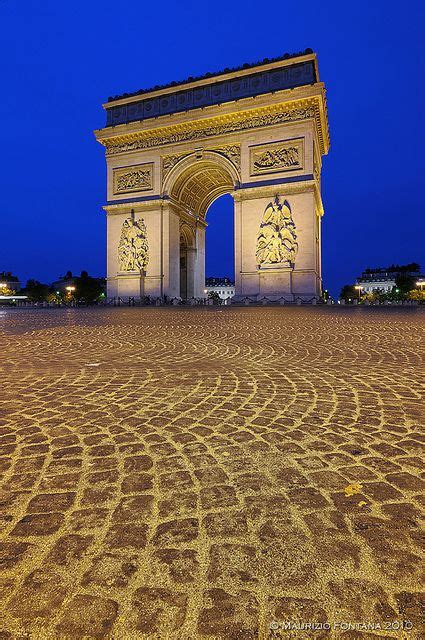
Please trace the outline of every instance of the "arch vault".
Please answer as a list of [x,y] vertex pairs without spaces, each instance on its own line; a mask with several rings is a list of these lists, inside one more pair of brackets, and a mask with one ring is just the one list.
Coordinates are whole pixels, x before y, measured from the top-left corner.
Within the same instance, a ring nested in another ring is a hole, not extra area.
[[[235,229],[235,264],[236,296],[284,297],[288,300],[317,297],[321,292],[321,218],[323,211],[320,190],[322,156],[328,152],[329,138],[324,85],[319,80],[316,54],[307,52],[200,78],[110,99],[106,104],[107,125],[94,133],[106,150],[107,170],[107,259],[108,297],[150,295],[156,297],[204,297],[206,213],[212,202],[224,193],[230,193],[234,201]],[[125,263],[119,258],[119,249],[127,257]],[[137,254],[140,247],[144,250],[143,261]],[[147,264],[145,272],[134,265]]]

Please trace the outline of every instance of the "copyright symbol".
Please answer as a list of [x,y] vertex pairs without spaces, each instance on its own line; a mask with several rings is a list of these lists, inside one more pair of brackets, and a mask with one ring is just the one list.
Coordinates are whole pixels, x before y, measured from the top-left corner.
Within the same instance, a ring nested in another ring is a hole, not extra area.
[[274,621],[270,623],[269,628],[272,630],[277,630],[279,627],[279,623],[275,621]]

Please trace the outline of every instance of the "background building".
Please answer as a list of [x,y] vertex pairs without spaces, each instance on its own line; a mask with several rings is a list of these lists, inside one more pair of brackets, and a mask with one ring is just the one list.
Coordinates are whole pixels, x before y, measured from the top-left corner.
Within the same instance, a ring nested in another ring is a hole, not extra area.
[[413,286],[418,282],[425,279],[420,274],[420,266],[416,263],[411,263],[406,265],[392,265],[385,268],[381,267],[377,268],[367,268],[356,280],[356,287],[361,287],[361,292],[366,294],[375,292],[380,293],[390,293],[395,288],[404,280],[410,280]]
[[216,293],[222,300],[226,300],[234,297],[235,293],[235,286],[233,282],[228,278],[221,278],[211,277],[205,279],[205,290],[204,290],[207,295],[211,293]]
[[388,272],[386,269],[380,268],[368,269],[364,271],[360,277],[356,279],[356,286],[361,287],[361,291],[364,293],[383,292],[391,292],[396,285],[395,274]]
[[4,272],[0,272],[0,288],[8,289],[17,292],[21,289],[21,285],[18,277],[13,275],[11,272],[2,271]]

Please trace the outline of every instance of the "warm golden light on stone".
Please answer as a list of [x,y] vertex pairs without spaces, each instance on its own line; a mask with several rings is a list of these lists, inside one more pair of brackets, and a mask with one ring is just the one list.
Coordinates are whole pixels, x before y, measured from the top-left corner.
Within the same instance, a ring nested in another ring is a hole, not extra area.
[[[293,300],[318,300],[322,289],[321,260],[321,219],[323,212],[320,189],[322,157],[330,149],[324,84],[320,82],[316,55],[308,53],[198,80],[138,94],[119,97],[104,104],[108,119],[106,128],[95,132],[98,141],[106,147],[108,200],[105,207],[108,223],[108,297],[113,298],[139,297],[141,291],[154,298],[205,298],[205,232],[211,203],[226,192],[234,198],[235,299],[246,297]],[[121,231],[132,210],[137,223],[143,217],[149,249],[149,261],[145,275],[120,267]],[[264,248],[257,247],[264,211],[277,197],[291,212],[291,224],[275,229],[275,236],[266,242],[268,255],[263,259]],[[248,85],[252,96],[238,95]]]

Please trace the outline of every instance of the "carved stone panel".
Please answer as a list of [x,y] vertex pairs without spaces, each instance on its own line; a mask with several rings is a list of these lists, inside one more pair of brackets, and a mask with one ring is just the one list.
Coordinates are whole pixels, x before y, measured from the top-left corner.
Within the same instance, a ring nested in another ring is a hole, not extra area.
[[212,148],[211,150],[216,152],[224,156],[231,161],[238,171],[240,170],[241,161],[240,158],[240,145],[230,145],[217,148]]
[[115,169],[113,171],[113,191],[114,195],[151,190],[153,189],[153,163],[147,163]]
[[277,195],[275,200],[268,204],[264,212],[257,238],[256,254],[257,264],[260,269],[274,268],[279,267],[293,267],[295,262],[295,258],[298,251],[298,246],[295,226],[292,216],[291,208],[287,200],[281,204]]
[[281,142],[255,146],[250,148],[250,172],[251,176],[303,169],[304,159],[304,142],[302,138],[299,139],[289,140]]
[[191,153],[189,152],[184,152],[186,153],[167,155],[162,157],[162,178],[164,179],[175,165],[181,160]]
[[[219,147],[209,147],[201,150],[200,153],[204,151],[212,151],[225,157],[230,160],[238,171],[240,170],[240,144],[235,145],[230,145]],[[190,155],[194,151],[188,151],[180,154],[174,154],[162,156],[162,178],[164,180],[174,166],[183,159]]]

